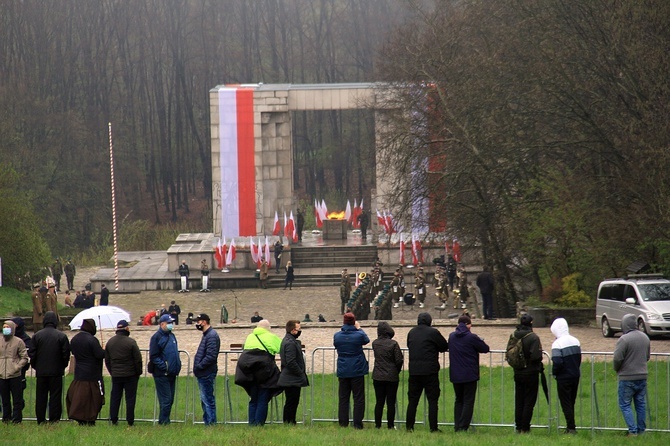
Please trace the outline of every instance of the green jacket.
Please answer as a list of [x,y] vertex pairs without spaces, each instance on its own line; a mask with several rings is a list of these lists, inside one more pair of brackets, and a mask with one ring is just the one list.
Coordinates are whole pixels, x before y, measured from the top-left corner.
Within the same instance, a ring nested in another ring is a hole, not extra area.
[[274,355],[279,352],[281,345],[281,339],[276,335],[262,327],[256,327],[251,334],[247,336],[243,349],[248,350],[258,349],[261,350],[267,350],[270,354]]

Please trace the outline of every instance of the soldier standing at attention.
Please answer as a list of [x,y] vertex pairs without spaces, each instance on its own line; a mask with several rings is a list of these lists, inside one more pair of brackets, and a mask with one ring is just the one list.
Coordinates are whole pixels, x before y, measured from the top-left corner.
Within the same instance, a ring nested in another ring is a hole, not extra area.
[[426,292],[425,278],[423,268],[419,268],[419,270],[415,274],[415,281],[414,285],[415,287],[415,293],[419,302],[419,308],[424,308],[425,304],[424,305],[425,300]]
[[74,290],[74,284],[73,286],[74,279],[76,272],[76,268],[72,261],[68,259],[64,267],[64,271],[66,276],[68,290]]
[[33,324],[33,330],[35,333],[41,329],[42,329],[44,313],[45,313],[44,306],[44,298],[40,290],[40,284],[36,282],[33,286],[32,298],[33,308],[33,316],[32,320]]
[[56,289],[59,293],[60,291],[60,284],[61,276],[63,272],[63,270],[61,262],[59,258],[55,258],[55,262],[52,266],[52,273],[54,280],[56,284]]
[[179,274],[181,278],[181,288],[178,292],[189,292],[188,285],[188,280],[190,273],[190,271],[188,265],[187,265],[185,260],[182,260],[182,261],[178,269]]
[[341,275],[340,293],[341,303],[341,314],[344,314],[346,305],[350,298],[351,290],[352,288],[350,278],[346,268],[343,268]]

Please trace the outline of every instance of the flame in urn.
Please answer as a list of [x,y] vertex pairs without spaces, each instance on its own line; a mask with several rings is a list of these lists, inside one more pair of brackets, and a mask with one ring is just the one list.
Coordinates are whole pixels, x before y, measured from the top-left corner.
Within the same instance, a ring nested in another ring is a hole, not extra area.
[[326,217],[330,220],[344,220],[345,216],[345,211],[341,211],[337,212],[332,212],[328,213]]

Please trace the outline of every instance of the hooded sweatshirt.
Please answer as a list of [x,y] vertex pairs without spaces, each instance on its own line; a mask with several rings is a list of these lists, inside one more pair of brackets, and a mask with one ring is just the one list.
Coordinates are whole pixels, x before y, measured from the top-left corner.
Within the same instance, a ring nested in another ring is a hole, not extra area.
[[622,319],[622,326],[623,334],[617,342],[614,352],[613,367],[617,374],[620,381],[640,380],[647,379],[647,362],[650,358],[650,341],[647,335],[637,329],[636,316],[631,314],[625,314]]
[[430,375],[439,373],[440,366],[439,359],[439,353],[448,351],[448,342],[440,332],[435,328],[431,327],[432,322],[432,318],[429,313],[423,312],[418,315],[417,322],[417,326],[411,329],[407,336],[407,345],[409,352],[409,371],[410,375]]
[[0,338],[0,379],[8,379],[20,377],[22,368],[27,365],[29,360],[26,347],[22,340],[14,335],[16,327],[15,323],[10,320],[4,322],[11,330],[11,334],[7,336],[3,335]]
[[490,350],[489,346],[478,336],[470,331],[465,323],[459,323],[454,332],[449,335],[449,360],[450,364],[449,369],[451,382],[457,384],[478,381],[480,377],[479,356],[480,353],[488,353]]
[[395,333],[393,329],[388,322],[380,321],[377,330],[378,338],[372,344],[374,355],[374,366],[372,376],[373,380],[378,381],[399,382],[399,373],[402,369],[404,360],[403,354],[397,342],[392,339]]
[[552,357],[552,375],[559,381],[569,381],[580,379],[581,353],[580,341],[569,333],[569,329],[567,321],[563,318],[558,318],[551,324],[551,331],[556,338],[552,345],[551,355]]

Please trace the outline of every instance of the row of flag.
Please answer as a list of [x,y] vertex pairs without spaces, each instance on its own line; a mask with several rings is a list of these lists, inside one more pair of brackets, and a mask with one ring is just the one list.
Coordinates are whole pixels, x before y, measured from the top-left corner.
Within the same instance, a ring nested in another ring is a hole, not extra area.
[[[363,198],[360,204],[358,204],[355,198],[353,207],[348,199],[344,213],[344,219],[355,228],[359,228],[360,224],[358,221],[358,217],[363,213]],[[322,199],[320,203],[315,198],[314,205],[314,214],[317,227],[322,228],[324,220],[328,219],[328,210],[325,201]]]
[[[416,266],[423,263],[423,252],[420,240],[417,236],[413,234],[411,238],[411,244],[412,264]],[[400,259],[399,263],[403,265],[405,264],[405,258],[406,242],[404,238],[404,234],[400,233],[399,249],[400,251]]]
[[[298,241],[298,236],[295,222],[292,210],[288,219],[287,218],[286,212],[284,212],[284,236],[293,241],[294,243]],[[273,227],[273,231],[272,235],[276,236],[280,235],[281,231],[281,227],[279,217],[277,211],[275,211],[274,223]]]
[[236,256],[236,248],[234,239],[231,239],[231,243],[229,247],[226,242],[225,235],[222,242],[220,238],[217,244],[214,248],[215,251],[214,256],[217,263],[217,268],[222,270],[232,263]]
[[378,209],[376,212],[379,226],[384,228],[386,234],[390,235],[394,233],[398,233],[402,231],[402,228],[397,220],[395,220],[391,212],[385,210],[381,212]]

